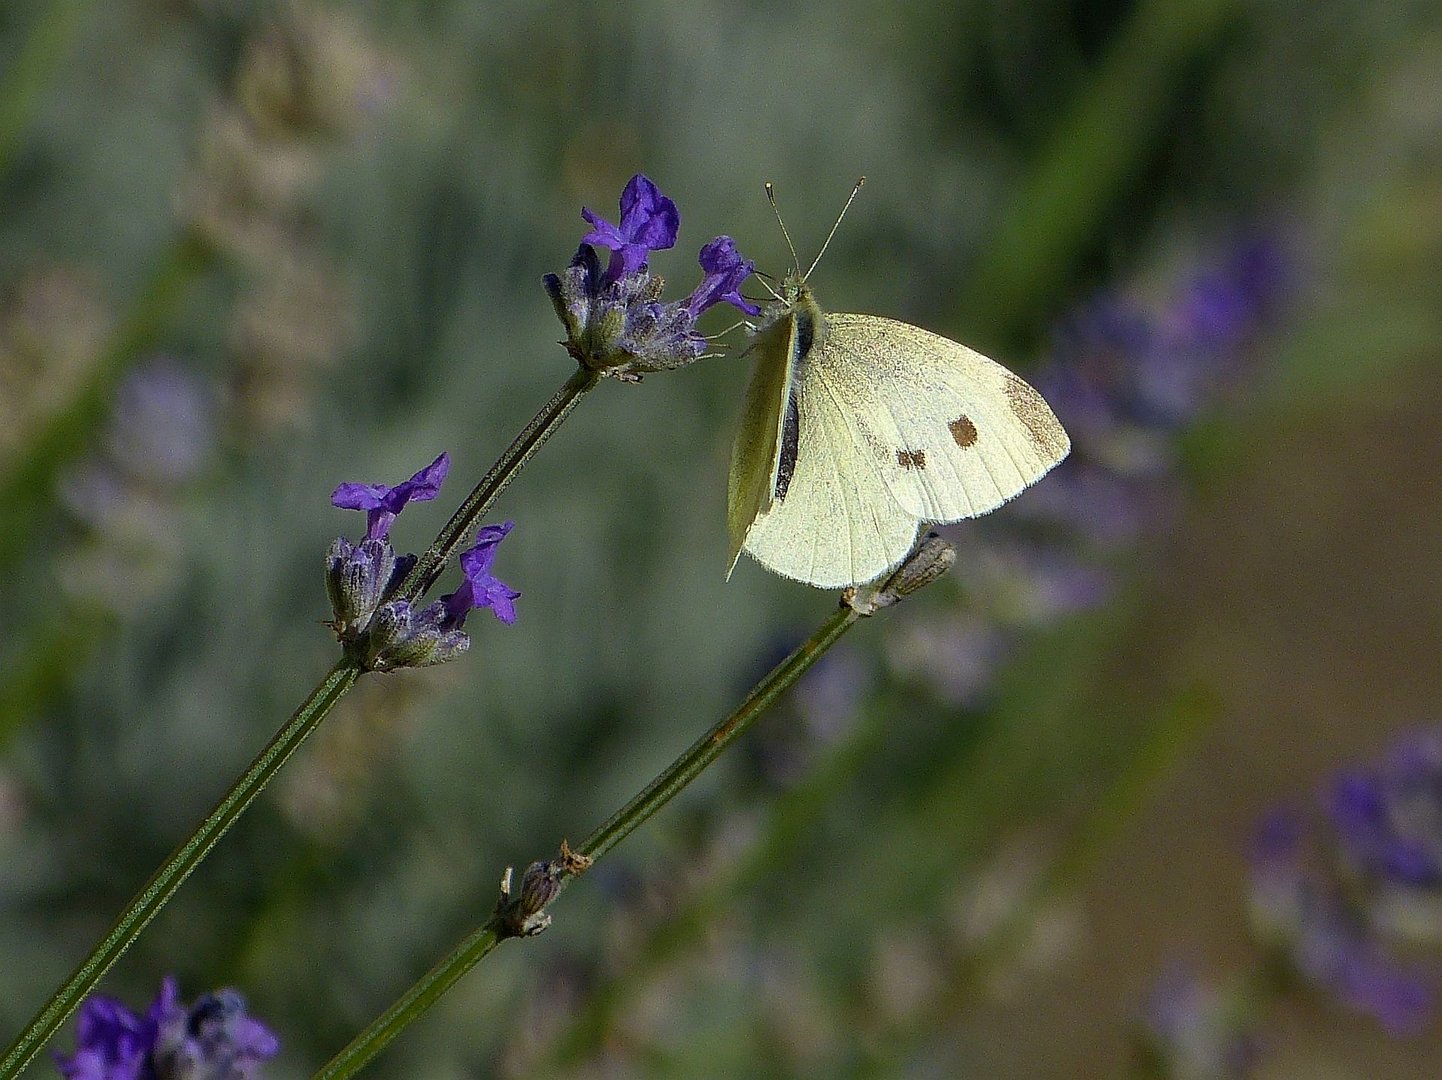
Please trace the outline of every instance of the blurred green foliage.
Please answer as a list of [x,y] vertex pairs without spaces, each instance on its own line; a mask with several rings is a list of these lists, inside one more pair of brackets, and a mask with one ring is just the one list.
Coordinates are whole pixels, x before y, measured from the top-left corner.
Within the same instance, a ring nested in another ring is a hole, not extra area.
[[[1254,396],[1188,443],[1189,476],[1212,506],[1286,448],[1350,419],[1356,400],[1389,402],[1437,352],[1442,30],[1433,4],[1206,0],[862,5],[313,3],[140,0],[94,4],[16,0],[0,9],[0,313],[3,334],[0,574],[0,1032],[16,1031],[333,660],[319,567],[332,535],[360,527],[326,501],[340,480],[401,480],[445,448],[455,458],[452,499],[408,510],[393,536],[401,549],[426,544],[453,504],[570,371],[539,276],[566,264],[581,233],[580,205],[608,214],[630,173],[645,170],[681,207],[682,241],[656,264],[679,295],[698,276],[690,253],[722,231],[773,274],[786,260],[760,186],[772,180],[803,257],[817,245],[857,174],[869,182],[814,280],[825,305],[909,318],[1025,367],[1044,354],[1055,318],[1105,284],[1157,287],[1220,236],[1279,220],[1303,241],[1308,289]],[[1040,1075],[1118,1071],[1143,974],[1165,953],[1162,918],[1111,982],[1077,913],[1048,955],[1043,914],[1087,883],[1132,814],[1211,724],[1235,711],[1212,612],[1179,603],[1182,560],[1207,547],[1208,518],[1138,556],[1135,579],[1113,606],[1042,632],[982,705],[956,706],[886,651],[910,618],[963,604],[968,574],[852,633],[844,656],[864,690],[793,776],[766,766],[796,710],[764,720],[758,749],[718,768],[567,895],[545,937],[500,951],[374,1064],[373,1076],[558,1075],[551,1053],[643,1076]],[[833,599],[745,565],[724,585],[724,462],[746,372],[724,357],[634,386],[601,386],[506,494],[500,513],[518,521],[497,572],[524,592],[516,627],[475,620],[471,655],[447,668],[374,679],[359,688],[124,959],[106,986],[139,1006],[170,971],[188,993],[234,983],[283,1038],[276,1078],[308,1075],[491,909],[498,875],[590,830],[744,693],[774,653],[821,621]],[[57,492],[103,447],[104,405],[123,373],[159,351],[205,379],[217,424],[216,452],[128,547],[77,521]],[[1029,944],[971,954],[962,911],[995,877]],[[1038,949],[1092,1000],[1028,1011]],[[1377,459],[1337,483],[1381,486],[1396,463]],[[1126,883],[1143,894],[1170,870],[1164,857]]]

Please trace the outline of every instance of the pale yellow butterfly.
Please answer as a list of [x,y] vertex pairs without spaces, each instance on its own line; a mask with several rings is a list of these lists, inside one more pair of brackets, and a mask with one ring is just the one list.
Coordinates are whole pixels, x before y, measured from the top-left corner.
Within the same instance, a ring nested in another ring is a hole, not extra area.
[[[728,488],[729,576],[743,550],[772,571],[826,589],[869,582],[900,563],[912,549],[923,524],[951,522],[988,513],[1042,477],[1069,453],[1070,439],[1043,398],[1021,378],[972,349],[921,328],[881,316],[821,312],[807,281],[821,254],[802,275],[788,234],[794,265],[745,354],[756,360],[732,457]],[[843,217],[865,179],[861,178],[842,212]]]

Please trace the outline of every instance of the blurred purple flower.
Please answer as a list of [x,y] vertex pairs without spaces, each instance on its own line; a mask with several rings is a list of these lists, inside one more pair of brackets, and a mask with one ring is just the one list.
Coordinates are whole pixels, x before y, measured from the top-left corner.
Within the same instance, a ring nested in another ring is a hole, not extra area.
[[1163,1075],[1181,1080],[1221,1080],[1250,1076],[1257,1060],[1257,1038],[1247,1021],[1239,996],[1203,980],[1193,968],[1178,964],[1168,969],[1154,984],[1142,1017],[1142,1036],[1145,1049]]
[[438,495],[449,468],[450,461],[447,453],[442,452],[432,463],[405,481],[393,487],[382,484],[343,483],[336,488],[331,497],[332,504],[343,509],[364,510],[368,512],[366,540],[382,540],[387,539],[392,522],[409,501],[431,501]]
[[[1397,916],[1410,903],[1425,923],[1435,923],[1442,878],[1437,865],[1442,847],[1442,731],[1427,729],[1399,740],[1379,766],[1347,769],[1338,774],[1323,795],[1325,832],[1310,834],[1300,813],[1275,809],[1262,820],[1254,842],[1249,905],[1259,938],[1311,984],[1332,994],[1349,1007],[1372,1017],[1392,1034],[1415,1034],[1431,1020],[1435,1006],[1437,962],[1402,958],[1402,949],[1428,934],[1408,934],[1408,921]],[[1341,865],[1322,857],[1340,855]],[[1429,938],[1435,943],[1437,927],[1432,925]]]
[[109,458],[133,478],[175,487],[193,478],[204,465],[214,447],[214,425],[211,402],[204,381],[172,359],[162,358],[140,367],[128,374],[118,390],[106,440]]
[[90,997],[81,1007],[77,1024],[77,1049],[73,1055],[56,1055],[57,1067],[66,1080],[257,1080],[260,1066],[279,1052],[279,1041],[261,1022],[247,1016],[244,1000],[236,991],[227,989],[202,996],[190,1007],[180,1004],[175,979],[166,978],[160,992],[144,1016],[138,1016],[116,1000],[100,996]]
[[1442,730],[1416,732],[1395,743],[1388,757],[1378,767],[1345,771],[1335,779],[1327,799],[1327,808],[1343,854],[1359,872],[1376,882],[1404,889],[1437,890],[1442,884]]

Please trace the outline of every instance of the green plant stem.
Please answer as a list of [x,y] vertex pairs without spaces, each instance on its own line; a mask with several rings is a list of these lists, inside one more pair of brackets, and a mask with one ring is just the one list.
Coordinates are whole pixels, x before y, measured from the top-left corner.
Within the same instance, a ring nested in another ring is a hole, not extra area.
[[599,373],[579,366],[508,448],[453,515],[402,583],[397,595],[412,602],[429,590],[468,535],[472,525],[485,514],[519,471],[549,438],[585,395],[598,384]]
[[[345,657],[339,662],[185,842],[178,847],[133,900],[99,944],[34,1017],[0,1061],[0,1080],[11,1080],[21,1072],[132,943],[276,773],[362,673],[354,660]],[[433,583],[475,519],[482,515],[600,377],[594,372],[579,368],[517,437],[442,530],[405,583],[423,593]],[[148,337],[161,314],[154,310],[160,298],[173,296],[178,280],[188,280],[193,260],[203,252],[186,243],[175,252],[147,295],[159,294],[141,306],[111,348],[112,353],[129,353],[135,341]]]
[[[851,628],[861,616],[848,607],[842,607],[758,683],[736,710],[701,736],[663,772],[574,849],[591,864],[602,857],[686,787],[745,732],[765,710]],[[420,1016],[503,940],[502,918],[499,911],[468,936],[317,1073],[313,1080],[340,1080],[358,1072],[406,1026]],[[568,873],[560,882],[563,888],[576,874]]]
[[361,670],[345,659],[336,665],[188,838],[171,855],[135,897],[102,940],[34,1017],[0,1061],[0,1080],[12,1080],[27,1065],[126,950],[293,753],[357,679]]
[[832,746],[798,785],[776,798],[758,840],[735,863],[689,898],[649,933],[627,965],[614,979],[593,989],[561,1030],[549,1041],[541,1060],[527,1071],[533,1076],[550,1076],[573,1068],[598,1049],[616,1018],[640,986],[696,941],[743,893],[801,850],[840,791],[852,780],[864,762],[871,760],[890,729],[889,717],[883,710],[873,709],[863,715],[849,736]]
[[76,30],[81,24],[83,15],[94,5],[94,0],[50,0],[42,8],[20,51],[0,81],[0,176],[8,170],[13,156],[32,120],[46,84],[64,57]]

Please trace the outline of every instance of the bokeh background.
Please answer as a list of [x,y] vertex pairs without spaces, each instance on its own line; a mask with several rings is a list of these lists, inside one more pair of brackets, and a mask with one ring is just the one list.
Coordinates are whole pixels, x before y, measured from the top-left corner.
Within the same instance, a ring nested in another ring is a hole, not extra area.
[[[575,251],[583,203],[610,217],[626,178],[643,170],[681,207],[682,241],[653,262],[681,296],[699,276],[692,253],[719,232],[776,275],[790,260],[761,192],[770,179],[804,259],[817,248],[858,173],[869,180],[813,280],[823,305],[903,317],[972,344],[1037,379],[1075,436],[1074,459],[993,520],[947,530],[963,555],[948,580],[856,629],[734,753],[564,896],[544,937],[500,949],[371,1066],[374,1077],[716,1076],[1434,1076],[1442,1039],[1427,1010],[1407,1021],[1288,965],[1259,932],[1252,836],[1270,806],[1314,816],[1336,771],[1377,761],[1398,734],[1442,722],[1435,682],[1442,623],[1442,16],[1423,0],[687,4],[9,0],[0,7],[0,1029],[7,1042],[333,661],[321,569],[330,538],[362,527],[327,501],[340,480],[400,481],[446,448],[455,464],[443,498],[405,512],[392,538],[417,550],[571,368],[540,280]],[[720,715],[836,601],[746,563],[724,584],[724,472],[746,372],[733,355],[594,393],[503,498],[497,516],[516,520],[496,572],[524,593],[515,627],[476,616],[471,654],[448,667],[363,681],[110,975],[105,990],[141,1008],[172,972],[187,995],[234,984],[285,1044],[268,1076],[306,1077],[490,911],[499,874],[584,835]],[[1442,921],[1422,902],[1418,934],[1383,944],[1429,971]],[[1353,873],[1348,911],[1373,931]]]

